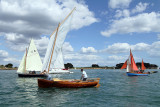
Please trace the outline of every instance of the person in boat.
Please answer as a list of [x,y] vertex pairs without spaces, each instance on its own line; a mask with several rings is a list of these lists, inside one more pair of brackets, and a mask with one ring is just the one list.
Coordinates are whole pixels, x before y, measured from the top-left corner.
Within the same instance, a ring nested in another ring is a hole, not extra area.
[[41,74],[46,74],[47,73],[45,69]]
[[82,73],[81,80],[86,81],[88,76],[87,77],[87,73],[82,69],[81,70]]

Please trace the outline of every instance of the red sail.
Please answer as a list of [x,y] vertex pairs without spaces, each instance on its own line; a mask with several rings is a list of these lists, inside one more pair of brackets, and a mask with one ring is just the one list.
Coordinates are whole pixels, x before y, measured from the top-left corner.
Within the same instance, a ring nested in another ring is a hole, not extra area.
[[138,71],[138,67],[137,67],[132,54],[132,53],[130,49],[130,57],[132,70],[137,71]]
[[126,60],[122,67],[121,68],[121,69],[125,69],[127,66],[127,60]]
[[144,65],[143,60],[142,58],[141,70],[145,70],[146,68]]

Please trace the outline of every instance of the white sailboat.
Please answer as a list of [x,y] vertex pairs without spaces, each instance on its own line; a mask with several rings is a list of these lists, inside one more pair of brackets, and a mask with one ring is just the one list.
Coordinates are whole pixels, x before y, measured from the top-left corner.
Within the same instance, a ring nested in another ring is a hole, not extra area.
[[65,19],[62,23],[59,24],[55,31],[51,34],[49,43],[48,44],[47,50],[44,58],[43,63],[42,71],[48,71],[48,73],[70,73],[70,71],[65,69],[64,70],[64,65],[62,51],[62,46],[66,37],[67,33],[69,32],[69,28],[71,20],[71,15],[75,9],[75,7],[71,12]]
[[34,41],[32,38],[29,46],[28,48],[28,52],[26,48],[26,52],[25,52],[20,64],[17,71],[18,75],[18,76],[22,77],[26,77],[30,76],[34,77],[35,76],[44,76],[40,74],[41,73],[37,74],[35,73],[41,72],[42,67],[42,63],[38,52],[36,47],[34,43]]

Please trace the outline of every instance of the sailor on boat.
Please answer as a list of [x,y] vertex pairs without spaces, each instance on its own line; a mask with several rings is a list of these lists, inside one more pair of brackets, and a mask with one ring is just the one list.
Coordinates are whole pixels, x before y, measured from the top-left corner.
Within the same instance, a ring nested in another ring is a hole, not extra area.
[[88,76],[87,75],[85,71],[84,72],[82,68],[81,71],[82,73],[81,80],[86,81]]

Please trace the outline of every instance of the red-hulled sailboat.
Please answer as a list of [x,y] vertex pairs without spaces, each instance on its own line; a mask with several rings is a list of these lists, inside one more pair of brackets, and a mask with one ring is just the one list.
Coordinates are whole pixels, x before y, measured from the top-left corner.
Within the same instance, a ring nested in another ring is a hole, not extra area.
[[121,68],[122,69],[126,69],[124,68],[128,69],[125,71],[127,71],[127,75],[130,76],[146,76],[150,73],[146,72],[142,72],[146,69],[143,62],[143,59],[142,62],[142,68],[141,66],[142,71],[139,70],[134,60],[133,55],[130,49],[130,55],[128,59],[126,61]]

